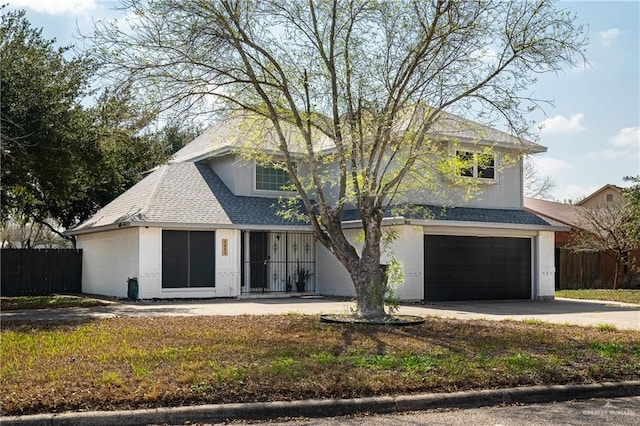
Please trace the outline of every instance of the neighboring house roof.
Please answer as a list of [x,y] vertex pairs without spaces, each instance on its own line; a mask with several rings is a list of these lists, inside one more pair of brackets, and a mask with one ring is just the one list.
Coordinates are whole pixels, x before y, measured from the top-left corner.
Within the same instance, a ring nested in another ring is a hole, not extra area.
[[278,215],[277,200],[272,198],[235,196],[207,165],[187,162],[163,165],[135,185],[96,213],[93,217],[71,230],[69,234],[77,234],[105,227],[110,228],[135,224],[161,224],[166,227],[173,225],[207,225],[211,226],[238,225],[289,226],[307,226],[304,222],[287,220]]
[[589,201],[597,197],[598,195],[607,190],[610,189],[617,193],[621,193],[623,188],[610,184],[606,184],[601,188],[597,190],[580,201],[576,203],[576,205],[581,206],[588,204]]
[[568,204],[532,198],[528,197],[524,197],[524,209],[530,212],[548,219],[573,227],[577,227],[581,220],[580,212],[584,208],[579,206]]
[[[524,210],[504,209],[471,208],[467,207],[447,207],[428,205],[417,205],[415,206],[408,206],[406,212],[400,213],[403,218],[410,219],[419,219],[439,221],[449,221],[470,222],[493,223],[521,225],[548,226],[552,225],[544,219]],[[346,210],[344,216],[344,221],[353,221],[359,219],[359,214],[357,210]],[[394,215],[388,210],[384,216],[388,218]]]

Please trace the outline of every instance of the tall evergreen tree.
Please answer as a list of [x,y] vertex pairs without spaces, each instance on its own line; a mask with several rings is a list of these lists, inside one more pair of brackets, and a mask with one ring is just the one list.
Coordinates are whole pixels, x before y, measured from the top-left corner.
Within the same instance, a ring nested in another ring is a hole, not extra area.
[[91,106],[87,106],[95,92],[90,85],[96,74],[96,64],[86,54],[71,56],[71,47],[55,47],[55,41],[43,38],[41,29],[32,28],[23,10],[3,12],[0,28],[0,91],[1,220],[3,224],[16,223],[39,223],[58,233],[82,221],[142,178],[143,173],[168,159],[174,148],[168,145],[179,143],[166,137],[143,132],[153,118],[153,111],[146,110],[135,101],[128,90],[105,90]]

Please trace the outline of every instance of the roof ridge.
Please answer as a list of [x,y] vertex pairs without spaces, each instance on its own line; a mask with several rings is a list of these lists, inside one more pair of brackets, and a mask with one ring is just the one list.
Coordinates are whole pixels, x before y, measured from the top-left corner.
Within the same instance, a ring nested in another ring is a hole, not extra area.
[[139,216],[144,217],[148,211],[151,205],[155,199],[159,191],[159,189],[163,181],[163,179],[166,174],[170,164],[165,164],[160,167],[160,174],[154,187],[147,201],[143,207],[138,214]]

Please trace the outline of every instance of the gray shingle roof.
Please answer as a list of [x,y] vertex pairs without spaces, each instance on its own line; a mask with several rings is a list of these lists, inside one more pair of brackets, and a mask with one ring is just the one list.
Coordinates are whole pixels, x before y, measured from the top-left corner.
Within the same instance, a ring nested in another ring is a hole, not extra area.
[[[269,119],[250,113],[234,112],[222,118],[191,142],[175,153],[171,162],[199,161],[211,156],[220,151],[231,151],[240,149],[278,152],[280,143],[273,124]],[[288,142],[289,152],[294,153],[302,153],[307,151],[297,128],[292,124],[285,122],[280,122],[281,127]],[[314,142],[318,150],[329,148],[333,145],[326,136],[314,130]]]
[[[402,217],[410,219],[421,219],[443,221],[453,221],[470,222],[493,223],[522,225],[551,226],[541,218],[531,213],[524,210],[471,208],[465,207],[454,207],[446,208],[441,206],[425,205],[417,205],[415,206],[407,207],[407,210],[401,213]],[[344,221],[359,220],[359,215],[357,210],[347,210],[344,216]],[[393,217],[392,212],[387,211],[384,217]]]
[[467,119],[453,114],[443,112],[441,117],[435,124],[429,133],[438,139],[449,140],[473,141],[482,145],[497,146],[508,148],[512,148],[529,153],[536,153],[545,152],[547,148],[536,143],[493,128]]
[[278,215],[277,199],[272,198],[235,196],[207,165],[187,162],[163,165],[99,211],[91,218],[72,230],[71,234],[93,228],[114,225],[125,222],[176,224],[233,225],[263,225],[268,226],[305,225],[304,223],[285,219]]
[[[235,112],[221,119],[195,139],[180,150],[173,157],[173,162],[196,161],[204,159],[219,150],[231,150],[243,147],[250,149],[263,149],[277,151],[279,144],[273,125],[268,119],[249,113]],[[511,148],[530,153],[545,152],[546,148],[536,143],[514,136],[510,134],[450,113],[442,112],[440,118],[434,124],[429,133],[432,138],[439,140],[453,140],[477,143],[481,145]],[[289,148],[291,152],[305,152],[304,143],[300,138],[298,130],[294,125],[283,122],[281,125],[289,142]],[[336,146],[324,135],[317,133],[313,138],[317,150],[332,150]],[[398,127],[408,126],[406,122],[399,120]]]

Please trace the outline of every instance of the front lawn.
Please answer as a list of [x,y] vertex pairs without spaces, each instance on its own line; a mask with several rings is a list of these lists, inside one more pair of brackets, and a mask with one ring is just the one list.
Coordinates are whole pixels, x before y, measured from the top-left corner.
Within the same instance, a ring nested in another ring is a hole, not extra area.
[[100,300],[78,296],[64,295],[52,295],[50,296],[35,296],[13,297],[0,297],[0,310],[44,309],[78,307],[86,307],[103,306],[111,303]]
[[622,289],[617,290],[605,289],[579,289],[577,290],[561,290],[555,292],[555,296],[558,297],[578,299],[587,299],[631,303],[640,304],[640,290]]
[[316,316],[276,315],[270,316],[117,318],[79,322],[3,323],[0,380],[3,414],[21,414],[71,410],[106,410],[211,403],[358,397],[376,395],[436,392],[546,384],[586,383],[640,379],[640,332],[636,331],[531,322],[462,321],[429,317],[423,325],[405,327],[324,324]]

